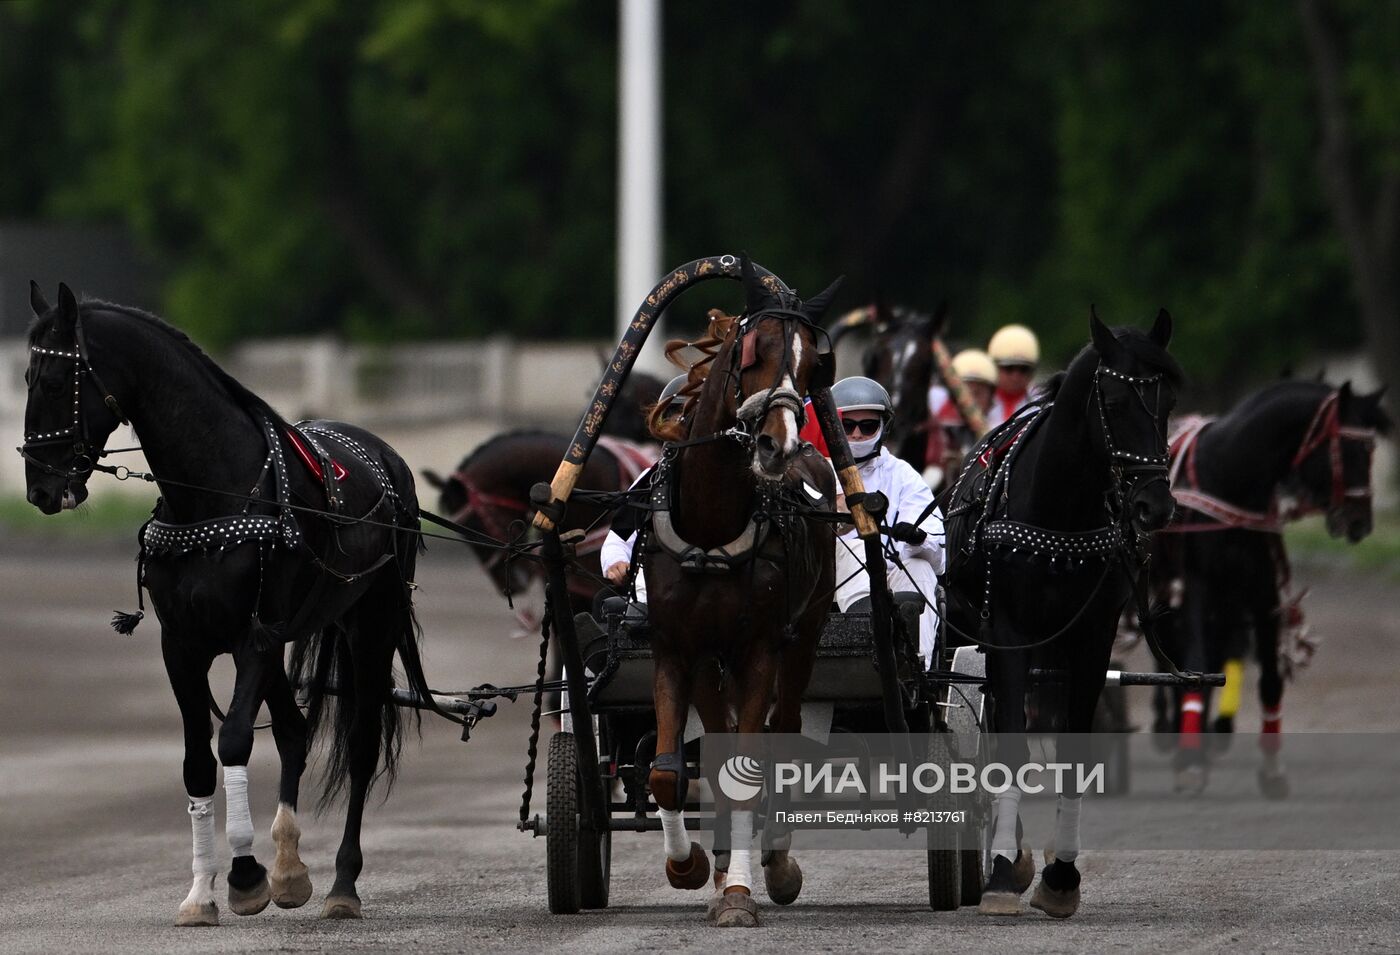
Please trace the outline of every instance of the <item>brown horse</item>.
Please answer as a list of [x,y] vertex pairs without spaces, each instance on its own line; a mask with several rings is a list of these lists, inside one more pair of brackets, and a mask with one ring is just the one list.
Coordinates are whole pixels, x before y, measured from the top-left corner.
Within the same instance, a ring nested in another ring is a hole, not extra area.
[[[772,731],[800,733],[800,707],[833,591],[834,539],[830,525],[790,516],[805,506],[833,507],[836,479],[827,461],[797,437],[804,396],[820,363],[818,322],[835,292],[836,284],[807,303],[755,279],[745,259],[746,312],[737,319],[713,313],[708,336],[696,344],[707,356],[691,368],[684,417],[689,431],[666,430],[653,418],[653,431],[678,442],[665,452],[655,480],[645,564],[653,636],[654,690],[658,753],[648,777],[665,833],[667,879],[677,888],[700,889],[709,881],[709,862],[701,846],[688,840],[682,815],[686,786],[682,736],[690,706],[695,705],[707,732],[759,734],[776,692]],[[730,818],[730,831],[717,833],[717,845],[730,844],[729,870],[716,873],[712,914],[720,927],[757,925],[757,907],[751,896],[750,845],[753,834],[753,802],[729,802],[716,784],[718,818]],[[782,905],[797,899],[802,873],[785,850],[769,854],[764,877],[771,899]],[[671,358],[685,343],[672,341],[666,349]]]

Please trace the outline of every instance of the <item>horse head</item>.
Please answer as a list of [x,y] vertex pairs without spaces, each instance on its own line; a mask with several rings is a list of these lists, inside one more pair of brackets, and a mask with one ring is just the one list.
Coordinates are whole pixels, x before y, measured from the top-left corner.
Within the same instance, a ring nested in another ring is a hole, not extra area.
[[1376,436],[1389,433],[1391,421],[1381,404],[1384,387],[1371,394],[1357,394],[1349,381],[1324,397],[1313,418],[1293,461],[1292,483],[1310,505],[1324,512],[1329,535],[1355,543],[1367,537],[1373,528],[1371,465]]
[[724,352],[716,357],[716,366],[726,369],[725,375],[711,376],[706,388],[722,388],[724,416],[744,429],[753,438],[752,472],[762,480],[780,480],[800,448],[799,430],[804,413],[803,399],[821,371],[822,381],[829,386],[833,359],[820,321],[840,285],[839,278],[814,298],[803,301],[785,290],[773,277],[757,278],[745,256],[741,264],[746,296],[745,312],[731,325]]
[[[887,387],[894,411],[890,427],[891,439],[901,444],[922,434],[929,415],[928,393],[934,374],[932,342],[941,332],[946,320],[946,302],[933,316],[901,308],[889,309],[878,306],[874,334],[863,356],[863,374]],[[915,457],[922,462],[922,446]]]
[[[27,501],[48,515],[77,506],[87,498],[87,481],[112,432],[123,419],[117,395],[108,389],[89,362],[87,339],[78,302],[66,284],[60,284],[58,306],[50,306],[35,283],[31,282],[31,306],[36,316],[29,335],[30,361],[25,376],[28,392],[23,446],[19,449],[26,462]],[[109,380],[119,383],[109,372]]]
[[1160,310],[1150,333],[1130,328],[1108,329],[1091,307],[1090,326],[1093,350],[1099,355],[1090,400],[1089,421],[1097,420],[1099,427],[1090,426],[1091,443],[1113,472],[1121,492],[1121,505],[1135,530],[1142,534],[1162,528],[1170,520],[1175,506],[1168,481],[1167,419],[1175,403],[1182,378],[1180,368],[1167,351],[1172,331],[1172,318],[1165,309]]

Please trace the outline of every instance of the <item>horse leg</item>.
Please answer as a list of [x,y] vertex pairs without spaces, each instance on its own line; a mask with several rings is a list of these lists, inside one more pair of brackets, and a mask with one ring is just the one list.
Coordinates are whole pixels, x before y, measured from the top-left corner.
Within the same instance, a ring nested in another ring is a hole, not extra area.
[[[770,725],[773,733],[798,734],[802,731],[801,705],[816,659],[816,649],[826,617],[827,608],[823,606],[810,611],[799,627],[802,638],[783,653],[777,680],[776,703]],[[761,856],[765,885],[769,898],[778,905],[789,905],[797,899],[803,886],[802,869],[791,855],[792,832],[788,830],[773,834],[769,847]]]
[[188,895],[178,908],[176,926],[218,926],[218,910],[214,895],[214,884],[218,869],[215,847],[216,818],[213,803],[216,784],[217,765],[210,746],[211,732],[208,679],[209,655],[190,655],[166,633],[162,631],[162,654],[168,677],[182,716],[185,750],[183,774],[193,838],[192,868],[193,882]]
[[[991,871],[979,904],[979,913],[985,915],[1020,915],[1020,895],[1028,889],[1034,877],[1034,862],[1021,845],[1021,823],[1019,817],[1019,803],[1022,794],[1018,786],[1014,785],[995,797]],[[993,692],[993,728],[997,733],[995,759],[1016,771],[1030,755],[1026,736],[1025,702],[1029,660],[1024,650],[1005,651],[988,651],[988,664]],[[1014,632],[1002,633],[1002,643],[1015,643],[1018,639]]]
[[[729,805],[730,825],[730,865],[725,880],[723,895],[715,909],[715,924],[719,927],[756,927],[759,923],[757,905],[752,897],[752,874],[751,869],[755,798],[739,801],[723,799]],[[737,727],[741,751],[750,749],[763,731],[778,668],[778,653],[762,646],[751,648],[742,666],[736,666],[731,673],[737,700]]]
[[296,817],[300,780],[305,768],[307,752],[307,720],[297,706],[295,696],[284,669],[280,666],[272,668],[267,703],[272,722],[272,729],[281,764],[278,808],[270,831],[277,851],[269,879],[273,901],[279,908],[296,908],[308,901],[312,893],[312,885],[307,868],[299,856],[300,829]]
[[[359,919],[362,911],[356,883],[363,866],[363,856],[360,842],[364,804],[379,761],[385,707],[391,682],[394,647],[392,636],[393,620],[381,613],[362,609],[346,629],[353,695],[350,701],[341,700],[354,708],[348,738],[347,766],[350,779],[343,836],[336,857],[336,876],[322,909],[321,917],[329,919]],[[373,602],[376,593],[372,592],[365,598]]]
[[[1192,688],[1181,691],[1178,745],[1175,761],[1175,791],[1196,796],[1204,790],[1208,778],[1202,734],[1208,697],[1202,688]],[[1206,646],[1209,624],[1221,618],[1219,603],[1208,579],[1201,574],[1191,574],[1186,578],[1181,607],[1183,641],[1180,647],[1182,657],[1174,662],[1185,670],[1202,671],[1206,669]]]
[[701,846],[690,839],[685,827],[683,812],[685,789],[683,782],[685,770],[684,729],[689,709],[691,675],[674,652],[660,651],[655,658],[654,683],[654,704],[657,722],[657,751],[649,775],[649,786],[656,804],[663,831],[666,873],[669,884],[675,888],[692,890],[702,888],[709,879],[709,860]]
[[1080,847],[1080,814],[1084,792],[1080,782],[1088,783],[1083,771],[1092,757],[1091,738],[1095,711],[1102,692],[1112,651],[1112,640],[1095,640],[1093,629],[1078,629],[1064,638],[1069,664],[1064,701],[1066,708],[1063,731],[1058,738],[1057,759],[1073,766],[1073,792],[1059,793],[1052,848],[1048,849],[1041,880],[1029,904],[1055,918],[1068,918],[1076,912],[1080,902],[1080,874],[1075,866]]
[[[706,733],[727,734],[735,732],[732,714],[724,697],[718,665],[712,661],[700,665],[695,671],[691,691],[692,701]],[[710,791],[715,795],[716,805],[713,834],[713,891],[707,906],[708,917],[712,921],[722,896],[730,859],[729,818],[727,807],[721,805],[718,771],[720,766],[705,766],[709,776]]]
[[247,766],[253,745],[253,723],[266,691],[269,666],[281,666],[280,659],[273,663],[271,653],[260,653],[247,641],[234,652],[236,673],[233,697],[219,733],[218,750],[223,769],[227,808],[226,834],[232,853],[232,865],[227,877],[229,906],[236,915],[252,915],[261,912],[272,899],[265,867],[257,862],[253,852],[254,832],[249,806]]
[[1280,756],[1282,701],[1284,687],[1279,665],[1279,645],[1280,617],[1277,591],[1271,579],[1268,587],[1261,587],[1252,602],[1257,658],[1261,670],[1258,689],[1262,715],[1259,745],[1264,760],[1257,773],[1257,779],[1261,792],[1269,799],[1285,799],[1290,793],[1290,784]]

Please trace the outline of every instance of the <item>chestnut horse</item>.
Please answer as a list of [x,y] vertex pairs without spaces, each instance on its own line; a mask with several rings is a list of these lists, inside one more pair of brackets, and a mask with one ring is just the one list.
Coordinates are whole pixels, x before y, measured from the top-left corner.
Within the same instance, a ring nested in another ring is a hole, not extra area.
[[[834,538],[830,525],[791,515],[804,507],[833,507],[836,477],[826,460],[798,437],[804,397],[818,367],[831,367],[816,345],[823,333],[817,323],[835,292],[836,284],[808,302],[757,281],[744,259],[747,311],[737,319],[713,313],[708,337],[694,344],[707,354],[692,369],[685,389],[688,436],[668,448],[656,473],[645,565],[652,628],[657,751],[648,780],[664,827],[667,879],[676,888],[699,889],[708,883],[709,863],[703,848],[687,839],[682,813],[687,782],[682,736],[690,706],[694,703],[707,732],[760,734],[776,692],[773,732],[800,733],[800,708],[834,587]],[[749,849],[753,834],[753,802],[729,802],[716,784],[717,818],[731,820],[728,832],[717,832],[716,846],[730,845],[728,872],[717,871],[711,913],[720,927],[757,925]],[[784,850],[765,854],[765,881],[771,899],[782,905],[796,900],[803,879],[797,865]],[[653,415],[653,431],[673,440],[683,437],[679,429],[668,431]],[[670,358],[687,343],[674,341],[666,349]]]

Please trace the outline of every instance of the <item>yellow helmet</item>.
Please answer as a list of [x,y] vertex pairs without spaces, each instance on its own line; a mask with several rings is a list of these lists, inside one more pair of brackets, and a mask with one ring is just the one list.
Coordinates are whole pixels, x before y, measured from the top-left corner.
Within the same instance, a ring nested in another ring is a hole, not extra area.
[[998,365],[1008,364],[1015,365],[1037,365],[1039,360],[1039,345],[1035,334],[1027,327],[1017,324],[1011,324],[1001,328],[992,336],[987,349],[990,358]]
[[996,367],[987,353],[979,349],[965,349],[957,354],[952,360],[952,369],[963,382],[980,382],[994,386],[997,380]]

